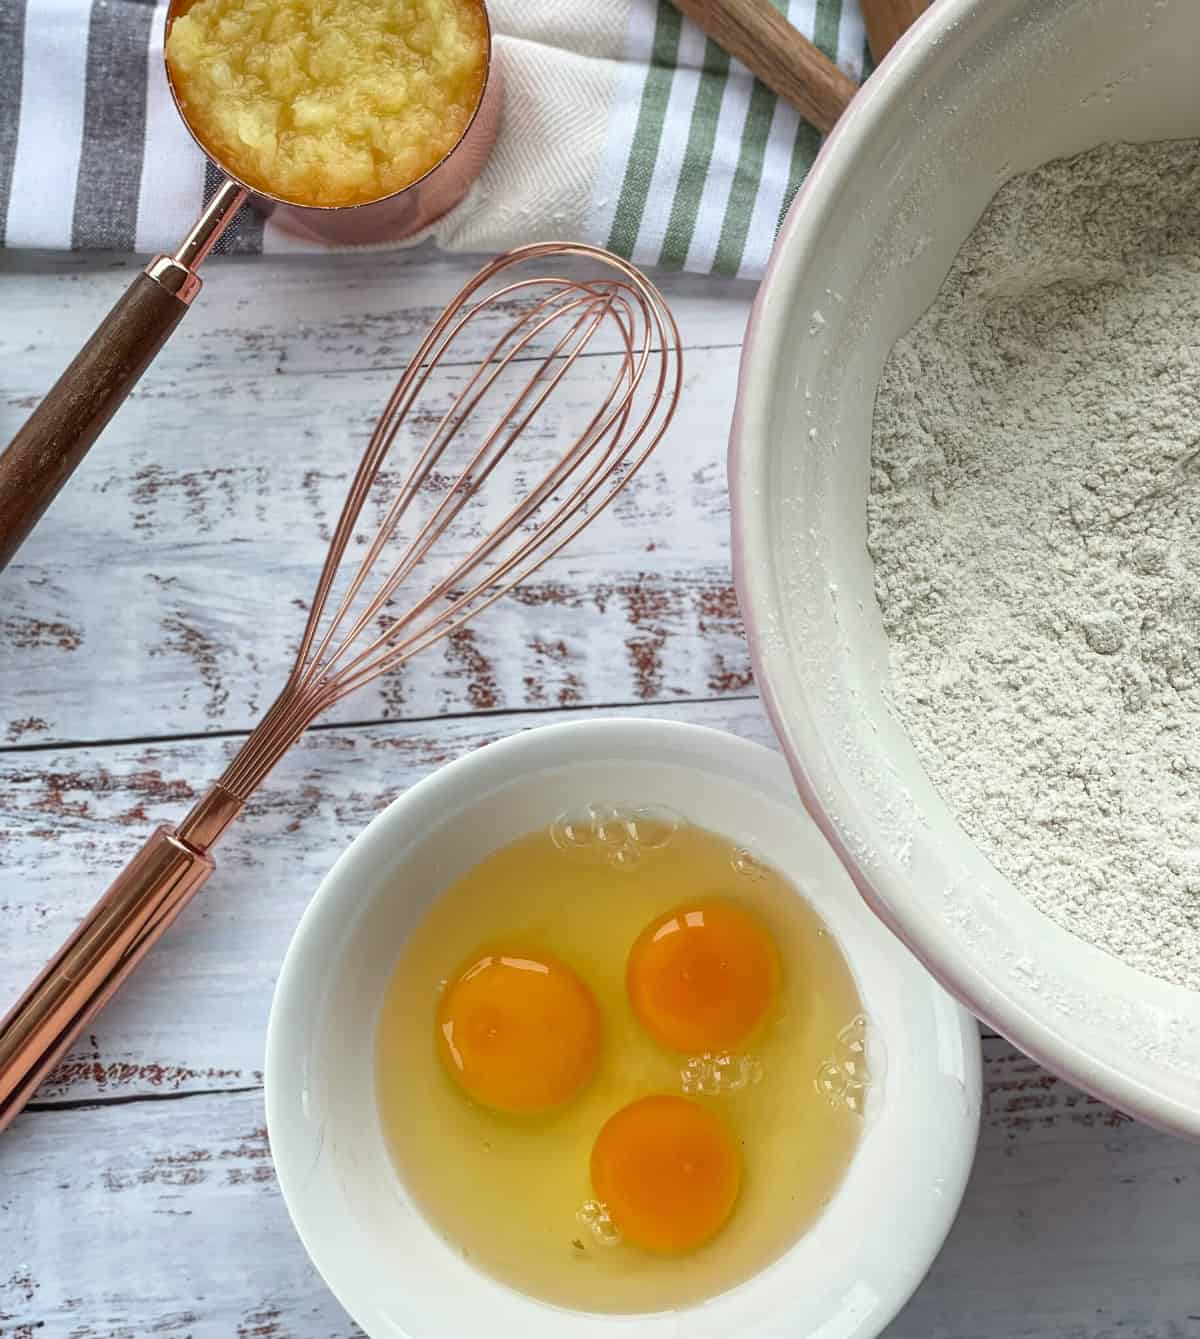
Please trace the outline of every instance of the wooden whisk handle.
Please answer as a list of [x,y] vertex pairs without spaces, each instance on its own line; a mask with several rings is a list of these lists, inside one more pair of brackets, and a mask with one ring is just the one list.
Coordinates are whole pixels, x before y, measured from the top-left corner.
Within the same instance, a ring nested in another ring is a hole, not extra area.
[[928,6],[929,0],[859,0],[872,55],[876,63],[881,61],[895,43],[920,16]]
[[742,62],[764,84],[795,107],[806,120],[827,134],[856,93],[856,84],[780,14],[768,0],[674,0],[678,8],[730,54]]

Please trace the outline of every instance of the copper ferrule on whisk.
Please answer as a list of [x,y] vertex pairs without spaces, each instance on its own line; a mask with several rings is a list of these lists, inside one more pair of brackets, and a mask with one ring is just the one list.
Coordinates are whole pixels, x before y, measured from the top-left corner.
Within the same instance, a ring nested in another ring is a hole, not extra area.
[[169,828],[159,827],[0,1023],[0,1131],[15,1117],[85,1025],[89,1022],[210,875],[215,865],[207,854],[187,846]]
[[[0,1131],[8,1125],[50,1073],[84,1026],[94,1017],[214,871],[215,864],[209,852],[245,806],[245,799],[226,784],[226,778],[248,772],[258,780],[277,762],[311,715],[311,707],[301,706],[299,718],[290,684],[244,743],[224,775],[201,796],[177,828],[159,827],[0,1023]],[[276,724],[284,716],[284,729]]]
[[0,1131],[5,1128],[59,1061],[79,1032],[98,1012],[213,872],[215,865],[208,851],[244,807],[244,802],[218,781],[204,793],[178,828],[158,827],[77,929],[0,1023]]
[[[0,1023],[0,1131],[7,1126],[61,1059],[76,1036],[98,1012],[213,872],[215,865],[209,851],[242,810],[246,801],[218,780],[199,799],[177,828],[158,827],[79,926]],[[272,740],[264,744],[255,730],[238,753],[249,753],[267,770],[285,750]]]

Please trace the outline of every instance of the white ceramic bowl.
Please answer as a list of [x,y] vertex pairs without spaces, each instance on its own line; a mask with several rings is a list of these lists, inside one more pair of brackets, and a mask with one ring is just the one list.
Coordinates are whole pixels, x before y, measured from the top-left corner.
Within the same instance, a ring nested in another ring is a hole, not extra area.
[[[441,1339],[479,1334],[494,1339],[561,1339],[565,1336],[714,1339],[817,1335],[862,1339],[877,1335],[916,1288],[938,1250],[957,1210],[972,1160],[979,1116],[980,1060],[977,1027],[874,918],[797,802],[785,762],[764,748],[700,727],[641,719],[592,721],[543,728],[512,737],[448,765],[392,803],[352,844],[325,878],[301,920],[283,965],[268,1026],[265,1101],[271,1144],[281,1188],[302,1241],[333,1292],[371,1339]],[[376,1110],[373,1056],[376,1017],[389,977],[407,934],[442,889],[515,834],[550,824],[560,812],[593,802],[668,803],[687,818],[745,844],[790,877],[814,904],[843,947],[871,1022],[872,1061],[880,1070],[860,1147],[833,1202],[811,1230],[779,1261],[743,1285],[687,1311],[638,1316],[571,1313],[527,1298],[476,1271],[426,1223],[389,1160]]]
[[1200,136],[1195,54],[1200,50],[1200,5],[1194,0],[938,0],[867,84],[831,136],[785,222],[753,315],[743,359],[730,465],[739,589],[761,687],[807,806],[868,901],[945,985],[978,1014],[1038,1060],[1126,1111],[1177,1132],[1200,1137],[1200,996],[1137,972],[1055,926],[982,856],[933,789],[907,736],[885,707],[886,649],[864,537],[874,390],[888,349],[934,298],[956,252],[998,186],[1014,173],[1103,142]]

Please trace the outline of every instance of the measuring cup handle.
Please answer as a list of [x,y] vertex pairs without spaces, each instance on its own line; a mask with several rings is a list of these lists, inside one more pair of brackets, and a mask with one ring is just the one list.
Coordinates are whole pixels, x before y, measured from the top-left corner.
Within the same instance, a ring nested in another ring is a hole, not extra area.
[[201,282],[195,274],[169,257],[158,257],[139,274],[0,457],[0,571],[4,568],[182,318]]

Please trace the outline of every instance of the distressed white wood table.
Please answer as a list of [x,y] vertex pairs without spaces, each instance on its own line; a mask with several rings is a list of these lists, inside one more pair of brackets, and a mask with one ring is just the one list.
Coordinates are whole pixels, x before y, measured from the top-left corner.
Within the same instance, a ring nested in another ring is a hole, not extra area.
[[[128,1339],[147,1335],[343,1339],[358,1332],[317,1278],[290,1227],[272,1172],[260,1092],[264,1027],[278,963],[305,901],[342,846],[392,797],[448,759],[496,737],[561,716],[592,711],[668,714],[773,743],[754,691],[728,566],[725,437],[750,289],[712,281],[665,279],[687,348],[686,391],[672,436],[630,494],[531,587],[382,687],[352,700],[296,748],[219,848],[219,872],[0,1143],[0,1339]],[[385,392],[428,320],[474,267],[465,262],[403,256],[213,262],[201,301],[0,583],[0,1011],[7,1006],[156,822],[177,819],[263,710],[282,675],[346,480]],[[1200,1150],[1140,1127],[1043,1072],[1000,1039],[989,1037],[981,1146],[973,1181],[944,1253],[889,1339],[1181,1339],[1200,1334]],[[6,441],[126,282],[133,267],[126,259],[0,255],[0,440]]]

